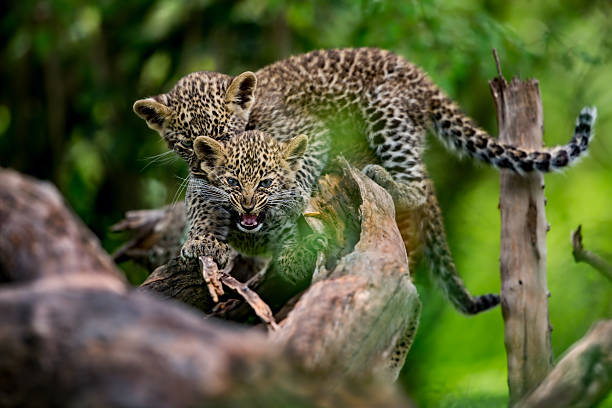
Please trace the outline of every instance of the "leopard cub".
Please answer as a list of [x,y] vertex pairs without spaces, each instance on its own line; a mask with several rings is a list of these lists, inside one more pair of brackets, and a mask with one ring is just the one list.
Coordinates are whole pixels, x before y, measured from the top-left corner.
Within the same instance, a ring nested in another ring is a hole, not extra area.
[[[186,196],[189,227],[188,238],[182,249],[183,256],[192,258],[201,255],[213,255],[222,268],[228,259],[230,246],[237,251],[248,256],[272,256],[274,262],[293,264],[289,258],[306,255],[299,243],[296,219],[302,214],[310,196],[310,191],[306,191],[296,181],[296,173],[302,165],[302,157],[307,148],[308,138],[301,135],[282,143],[260,131],[245,131],[223,141],[201,136],[194,140],[194,151],[200,161],[200,167],[192,170]],[[307,278],[307,269],[298,272],[291,270],[286,272],[288,281],[299,281]]]

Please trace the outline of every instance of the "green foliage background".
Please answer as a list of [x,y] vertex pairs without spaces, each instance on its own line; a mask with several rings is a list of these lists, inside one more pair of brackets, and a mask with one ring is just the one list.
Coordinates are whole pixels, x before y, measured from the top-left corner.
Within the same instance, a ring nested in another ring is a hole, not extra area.
[[[159,206],[180,198],[179,184],[187,169],[174,155],[163,155],[166,145],[130,111],[133,101],[168,90],[179,77],[196,70],[214,70],[232,74],[255,69],[282,58],[317,48],[371,46],[390,49],[421,65],[480,124],[495,135],[495,114],[487,82],[496,75],[490,49],[497,47],[505,76],[520,75],[539,79],[544,104],[547,145],[564,143],[570,138],[575,118],[582,105],[597,105],[600,114],[590,156],[571,170],[547,176],[548,218],[552,228],[548,236],[548,280],[554,353],[557,358],[598,319],[612,317],[612,284],[589,267],[573,263],[569,241],[570,231],[582,223],[588,249],[612,253],[612,11],[608,0],[530,1],[497,2],[491,0],[353,1],[347,0],[321,1],[244,0],[240,1],[106,0],[91,3],[77,0],[4,1],[0,6],[0,164],[54,182],[81,218],[93,229],[110,251],[118,245],[120,238],[107,233],[108,226],[119,219],[126,210]],[[406,391],[421,406],[506,406],[506,366],[500,309],[469,318],[457,314],[431,286],[423,269],[415,274],[424,309],[418,335],[400,379]],[[432,137],[426,159],[436,183],[456,263],[472,293],[499,292],[498,255],[499,247],[498,176],[496,171],[452,156]],[[127,266],[128,275],[135,284],[144,277],[143,271]],[[610,397],[603,405],[612,406]]]

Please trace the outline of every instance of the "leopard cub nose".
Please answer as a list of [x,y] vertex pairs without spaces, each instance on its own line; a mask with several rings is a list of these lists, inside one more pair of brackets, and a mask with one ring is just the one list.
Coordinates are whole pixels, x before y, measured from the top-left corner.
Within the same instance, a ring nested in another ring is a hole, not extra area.
[[241,204],[243,209],[246,213],[251,212],[254,208],[254,203],[243,203]]

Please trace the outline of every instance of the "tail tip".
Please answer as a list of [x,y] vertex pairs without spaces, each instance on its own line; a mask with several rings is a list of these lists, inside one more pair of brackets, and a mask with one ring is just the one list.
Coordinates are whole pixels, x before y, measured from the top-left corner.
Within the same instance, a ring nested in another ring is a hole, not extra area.
[[590,124],[594,123],[597,117],[597,108],[594,106],[586,106],[581,109],[579,116],[578,115],[577,125],[581,123],[590,123]]

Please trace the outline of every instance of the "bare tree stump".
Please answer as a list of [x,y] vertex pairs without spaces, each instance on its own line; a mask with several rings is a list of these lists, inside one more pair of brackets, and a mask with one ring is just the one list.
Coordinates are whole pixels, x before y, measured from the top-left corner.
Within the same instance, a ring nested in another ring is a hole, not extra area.
[[[510,395],[509,406],[513,405],[540,383],[550,370],[552,365],[551,330],[548,314],[548,292],[546,282],[546,234],[548,226],[545,216],[544,182],[541,174],[536,173],[520,176],[503,169],[500,178],[501,245],[500,264],[502,285],[501,303],[505,326],[505,343],[508,361],[508,379]],[[509,85],[501,76],[490,81],[490,87],[496,104],[500,141],[530,150],[541,149],[543,122],[541,99],[537,80],[522,81],[514,78]]]

